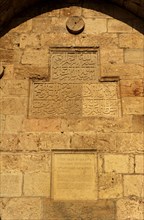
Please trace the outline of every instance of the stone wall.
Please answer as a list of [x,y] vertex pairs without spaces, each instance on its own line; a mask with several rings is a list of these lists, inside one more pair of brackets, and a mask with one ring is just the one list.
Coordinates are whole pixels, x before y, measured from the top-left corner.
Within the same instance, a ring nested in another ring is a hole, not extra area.
[[[17,23],[22,23],[8,32],[0,38],[0,55],[1,65],[5,67],[4,75],[0,80],[1,121],[0,125],[1,175],[0,185],[1,195],[1,220],[71,220],[75,219],[92,220],[98,219],[105,220],[142,220],[144,216],[144,203],[143,199],[144,180],[143,176],[144,170],[144,90],[144,38],[141,32],[137,31],[137,27],[143,27],[143,21],[131,14],[114,5],[110,6],[105,3],[94,5],[95,10],[89,9],[89,2],[82,5],[62,8],[43,13],[43,11],[48,11],[47,6],[36,8],[30,12],[26,12],[12,22],[12,27]],[[51,198],[52,153],[56,151],[63,152],[94,152],[96,163],[96,194],[93,201],[56,201]],[[71,65],[69,64],[62,69],[58,62],[57,55],[61,55],[65,59],[75,61],[75,56],[79,57],[83,52],[87,57],[82,56],[82,60],[91,58],[94,62],[91,67],[83,67],[81,63],[70,71]],[[85,23],[85,29],[81,34],[77,35],[70,34],[66,28],[66,21],[71,16],[82,16]],[[27,20],[33,13],[38,11],[42,14]],[[83,75],[87,68],[95,75]],[[69,58],[69,50],[74,57]],[[53,74],[56,69],[56,78]]]

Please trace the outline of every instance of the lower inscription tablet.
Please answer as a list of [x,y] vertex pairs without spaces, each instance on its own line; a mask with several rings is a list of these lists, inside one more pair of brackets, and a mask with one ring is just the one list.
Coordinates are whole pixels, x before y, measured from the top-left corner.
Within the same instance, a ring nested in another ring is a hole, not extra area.
[[96,190],[97,186],[97,181],[96,154],[94,153],[63,153],[55,152],[54,154],[53,152],[52,163],[52,198],[55,200],[96,200],[97,198]]

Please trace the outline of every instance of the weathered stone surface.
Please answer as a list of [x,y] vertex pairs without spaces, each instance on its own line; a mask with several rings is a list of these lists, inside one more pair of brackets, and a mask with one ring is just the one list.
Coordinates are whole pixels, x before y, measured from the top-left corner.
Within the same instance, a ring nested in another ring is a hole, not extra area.
[[31,34],[22,34],[20,37],[20,48],[24,49],[28,46],[32,47],[33,48],[40,48],[41,46],[41,38],[40,34],[37,34],[33,33]]
[[98,134],[97,132],[96,141],[96,145],[95,143],[96,148],[98,151],[99,152],[109,152],[107,153],[114,152],[118,152],[118,150],[116,144],[116,134],[114,133],[105,133],[99,132]]
[[42,196],[49,197],[50,195],[50,173],[38,172],[36,173],[25,173],[24,176],[24,196]]
[[133,132],[144,132],[144,115],[134,115],[132,119],[133,128],[132,129]]
[[42,208],[41,199],[39,198],[34,198],[28,197],[30,198],[12,198],[8,200],[7,199],[3,199],[2,201],[3,205],[2,212],[2,219],[11,220],[11,219],[16,220],[20,219],[21,220],[25,220],[27,219],[32,220],[37,219],[35,220],[40,220],[42,216]]
[[129,173],[132,168],[134,170],[134,159],[133,162],[133,166],[131,169],[130,164],[131,166],[130,160],[132,159],[128,156],[130,155],[106,155],[104,156],[105,172],[112,173],[112,172],[121,173]]
[[22,23],[22,20],[18,19],[17,18],[17,23],[19,23],[20,21],[21,25],[19,25],[11,30],[13,31],[11,32],[20,33],[25,33],[32,30],[32,20],[30,19],[27,21]]
[[15,97],[17,98],[10,97],[12,98],[2,98],[4,99],[0,100],[0,104],[2,107],[1,113],[7,115],[26,115],[27,109],[27,99],[25,98],[21,98]]
[[144,113],[144,97],[123,97],[122,100],[122,104],[123,112],[124,116],[125,114],[128,115],[126,114],[135,115],[143,115]]
[[135,158],[135,172],[138,173],[144,173],[144,155],[136,155]]
[[1,173],[0,176],[0,196],[3,197],[18,197],[22,195],[22,173]]
[[122,179],[122,175],[120,174],[110,173],[108,174],[100,174],[99,177],[99,198],[102,199],[119,198],[121,198],[123,195]]
[[117,201],[117,219],[120,220],[125,220],[129,219],[138,220],[143,220],[143,213],[144,201],[141,199],[139,199],[135,197],[131,198],[127,198],[121,199]]
[[108,22],[108,32],[132,32],[132,27],[121,21],[113,19],[109,19]]
[[143,97],[144,95],[144,85],[142,80],[122,80],[120,81],[121,93],[121,97],[135,97],[133,96]]
[[0,116],[0,134],[2,134],[4,132],[5,128],[6,120],[6,116],[2,114]]
[[[107,64],[107,65],[112,64],[123,64],[123,49],[119,49],[115,48],[116,49],[112,48],[108,49],[106,48],[102,48],[101,51],[101,61],[102,65]],[[116,76],[116,73],[115,74]]]
[[14,134],[22,131],[22,126],[24,117],[20,115],[14,115],[16,116],[11,115],[7,115],[6,118],[5,133],[9,134],[8,133]]
[[25,65],[25,64],[36,65],[40,67],[47,67],[48,65],[48,50],[46,49],[41,49],[35,50],[37,49],[26,48],[22,57],[21,63]]
[[92,18],[87,18],[86,26],[84,32],[84,33],[91,34],[98,34],[107,32],[107,20],[103,18],[93,19],[94,18],[90,19]]
[[76,153],[70,152],[72,153],[64,152],[66,153],[59,152],[53,152],[52,163],[52,198],[55,200],[96,200],[97,198],[97,165],[96,154],[94,153],[74,152]]
[[143,146],[143,133],[119,133],[116,138],[117,144],[117,152],[126,153],[142,153],[144,151]]
[[17,173],[21,171],[21,166],[22,168],[21,161],[21,154],[13,154],[9,152],[10,153],[2,153],[2,151],[0,156],[1,158],[1,172],[5,173],[8,172],[13,172]]
[[143,44],[143,35],[139,33],[123,33],[125,34],[121,33],[123,34],[119,34],[119,46],[125,48],[141,48]]
[[144,176],[142,175],[125,175],[124,178],[124,196],[132,196],[143,197],[144,193]]
[[50,151],[50,149],[69,149],[70,147],[71,133],[55,132],[48,132],[50,133],[42,134],[40,135],[39,139],[38,146],[40,150]]
[[25,132],[56,132],[60,131],[61,125],[61,119],[24,119],[23,124],[23,128],[21,129]]
[[68,201],[64,202],[60,202],[56,201],[52,202],[46,199],[45,199],[43,203],[44,211],[44,219],[47,219],[51,220],[60,218],[59,219],[67,220],[78,219],[88,220],[88,219],[92,220],[96,219],[107,220],[114,220],[115,218],[115,205],[113,201],[107,200],[102,200],[95,202],[85,201],[87,202],[72,202]]
[[125,62],[128,63],[139,63],[144,64],[144,49],[125,49],[124,58]]
[[96,133],[94,132],[76,132],[78,133],[74,133],[71,139],[71,148],[78,149],[94,149],[96,146]]

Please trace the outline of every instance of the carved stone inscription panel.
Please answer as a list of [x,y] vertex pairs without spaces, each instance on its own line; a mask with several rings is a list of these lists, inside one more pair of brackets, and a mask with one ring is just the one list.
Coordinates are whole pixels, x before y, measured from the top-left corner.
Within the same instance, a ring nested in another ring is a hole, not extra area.
[[93,153],[55,153],[53,154],[52,163],[52,198],[55,200],[96,200],[97,198],[96,190],[97,186],[97,178],[96,159],[96,155]]
[[62,117],[74,117],[81,116],[82,114],[82,85],[78,84],[53,84],[45,82],[32,82],[31,88],[30,109],[29,115],[30,117],[41,118]]
[[50,63],[51,81],[54,82],[72,82],[79,83],[86,82],[84,81],[90,82],[98,80],[99,69],[98,54],[98,49],[90,48],[71,48],[67,49],[61,48],[57,48],[55,49],[51,49],[51,65]]

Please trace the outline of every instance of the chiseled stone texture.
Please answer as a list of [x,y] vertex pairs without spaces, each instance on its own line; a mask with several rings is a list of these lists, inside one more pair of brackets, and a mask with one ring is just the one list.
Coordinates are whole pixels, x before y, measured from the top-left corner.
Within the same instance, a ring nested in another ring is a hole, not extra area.
[[138,197],[142,197],[143,199],[144,193],[144,176],[142,175],[124,175],[124,196],[133,196],[133,195]]
[[22,173],[1,173],[0,176],[0,196],[3,197],[18,197],[22,196]]
[[143,154],[141,155],[136,155],[135,158],[135,172],[138,173],[144,173],[144,155]]
[[2,207],[2,219],[7,220],[27,220],[41,220],[42,216],[42,206],[41,199],[39,198],[34,198],[30,197],[28,198],[19,198],[3,199],[2,202],[3,206]]
[[47,219],[52,220],[56,219],[71,220],[77,219],[90,220],[98,220],[96,219],[105,220],[115,220],[115,202],[110,200],[101,200],[94,202],[89,201],[83,202],[76,202],[66,201],[68,202],[60,201],[49,201],[48,199],[44,199],[43,204],[44,215],[43,218],[44,220]]
[[134,220],[143,220],[143,216],[144,212],[143,214],[144,206],[144,200],[142,199],[138,199],[137,197],[133,197],[131,198],[124,198],[117,201],[117,206],[116,204],[117,210],[117,218],[115,219],[120,220],[125,220],[129,219]]
[[24,176],[24,196],[38,196],[43,197],[41,196],[49,197],[50,195],[50,173],[38,172],[40,173],[25,173]]

